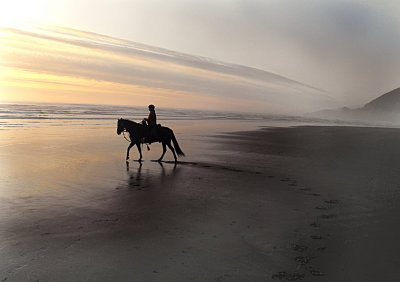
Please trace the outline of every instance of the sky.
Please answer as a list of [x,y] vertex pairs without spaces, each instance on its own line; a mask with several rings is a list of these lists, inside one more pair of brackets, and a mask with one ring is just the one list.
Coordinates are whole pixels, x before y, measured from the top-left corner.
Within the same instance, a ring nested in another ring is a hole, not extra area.
[[[151,98],[161,88],[167,105],[168,96],[171,104],[180,104],[184,107],[219,107],[274,112],[295,111],[296,105],[303,99],[299,111],[318,110],[322,107],[339,106],[357,107],[384,93],[400,86],[400,35],[400,2],[385,0],[378,1],[332,0],[317,1],[309,0],[231,0],[209,1],[171,0],[167,1],[107,0],[0,0],[0,26],[18,23],[34,23],[71,28],[158,47],[165,56],[155,64],[164,69],[154,77],[160,84],[149,85],[150,76],[145,84],[139,82],[132,69],[138,59],[136,52],[129,67],[117,64],[108,49],[91,60],[110,59],[114,67],[112,80],[96,77],[97,81],[108,85],[109,95],[113,92],[115,80],[122,80],[131,74],[137,79],[125,82],[118,87],[133,87],[129,90]],[[205,81],[204,74],[199,78],[198,73],[204,71],[205,66],[197,62],[202,57],[211,58],[214,65],[205,67],[213,70],[212,83],[200,90],[200,83]],[[73,81],[77,88],[60,94],[58,100],[70,98],[82,88],[89,92],[87,77],[76,76],[83,81]],[[258,76],[257,81],[248,82],[252,69],[243,76],[243,69],[239,70],[237,65],[258,69],[267,77]],[[172,55],[163,49],[176,50],[174,63],[175,75],[172,79],[166,54]],[[235,75],[226,82],[226,69],[221,72],[216,62],[223,62],[231,68],[228,72]],[[40,72],[42,82],[50,75],[61,75],[43,68]],[[269,74],[276,74],[301,83],[277,81]],[[168,78],[176,84],[184,77],[185,84],[179,87],[165,86]],[[191,58],[192,69],[183,69],[188,61],[182,61],[183,53]],[[104,103],[118,102],[124,99],[115,99],[103,93]],[[241,89],[229,97],[229,93],[236,89],[238,76],[242,80]],[[6,93],[12,93],[14,98],[21,97],[18,91],[13,92],[9,81]],[[12,76],[9,65],[2,70],[3,78]],[[68,53],[89,51],[78,48],[68,48]],[[10,53],[3,48],[2,55],[10,63]],[[180,95],[187,95],[185,101],[193,101],[184,103],[179,102]],[[31,53],[29,60],[40,57],[36,51]],[[92,77],[94,71],[93,64],[102,65],[103,61],[90,64]],[[86,94],[84,101],[91,102],[90,94]],[[59,30],[50,36],[60,37]],[[43,86],[43,93],[51,90]],[[25,66],[17,71],[28,71]],[[8,30],[7,43],[11,44]],[[310,95],[316,100],[303,98]],[[6,32],[3,31],[3,46]],[[179,75],[175,74],[179,64]],[[260,85],[262,81],[270,86]],[[291,94],[289,88],[296,89]],[[78,71],[78,65],[72,66]],[[315,87],[308,89],[304,85]],[[17,72],[15,65],[13,71]]]

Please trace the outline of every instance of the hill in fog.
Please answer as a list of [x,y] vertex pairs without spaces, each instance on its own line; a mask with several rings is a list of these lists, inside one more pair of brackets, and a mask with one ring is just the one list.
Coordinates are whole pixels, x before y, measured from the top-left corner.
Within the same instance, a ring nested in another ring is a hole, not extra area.
[[400,113],[400,88],[391,91],[385,94],[384,94],[368,103],[362,108],[361,109],[362,111],[380,113],[394,113],[392,114]]
[[345,120],[357,121],[374,122],[388,122],[396,124],[400,122],[400,87],[389,92],[384,94],[369,102],[360,108],[352,109],[345,107],[338,109],[334,109],[324,110],[307,114],[307,116],[330,119]]

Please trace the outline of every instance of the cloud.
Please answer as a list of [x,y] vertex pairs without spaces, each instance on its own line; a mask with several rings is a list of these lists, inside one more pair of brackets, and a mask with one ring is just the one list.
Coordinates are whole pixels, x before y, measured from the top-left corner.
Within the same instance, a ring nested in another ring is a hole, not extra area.
[[[399,86],[400,57],[398,53],[400,46],[400,21],[398,15],[400,11],[399,1],[347,0],[328,0],[324,1],[308,0],[296,1],[288,0],[252,1],[235,0],[233,1],[205,1],[197,2],[173,1],[174,8],[168,12],[170,22],[163,31],[171,38],[161,38],[172,48],[191,50],[191,52],[276,72],[311,84],[329,91],[344,103],[362,103],[373,97]],[[155,39],[161,36],[156,25],[151,30]]]
[[85,102],[98,103],[121,103],[128,101],[146,104],[152,99],[163,102],[164,106],[187,107],[196,108],[201,107],[217,109],[253,111],[272,113],[298,113],[327,107],[333,104],[333,100],[323,91],[278,75],[257,69],[190,55],[119,39],[70,29],[47,26],[32,26],[28,28],[4,28],[0,29],[2,41],[2,67],[5,71],[0,84],[6,85],[9,93],[15,90],[13,95],[23,95],[23,89],[29,88],[30,98],[34,98],[34,93],[44,99],[43,93],[52,91],[52,95],[47,97],[52,101],[60,101],[59,97],[65,98],[69,93],[75,100],[80,92]]
[[[400,58],[397,53],[400,46],[400,2],[393,0],[267,0],[208,0],[198,1],[176,0],[165,1],[157,0],[117,0],[113,1],[83,0],[36,1],[33,8],[19,11],[22,3],[32,6],[29,1],[11,1],[13,9],[7,9],[5,16],[13,12],[21,17],[110,35],[179,51],[175,52],[109,37],[47,26],[34,32],[44,40],[57,40],[65,45],[76,46],[105,53],[110,56],[115,53],[130,59],[156,60],[203,71],[207,70],[237,76],[239,69],[227,64],[205,59],[204,57],[215,58],[220,61],[249,66],[279,74],[327,90],[344,104],[349,106],[364,103],[370,99],[399,86]],[[186,75],[178,82],[175,75],[173,84],[183,84],[192,90],[198,89],[192,85],[194,73],[183,71]],[[163,81],[170,78],[164,71],[157,71]],[[205,88],[215,89],[208,84],[203,88],[198,85],[201,94]],[[204,56],[198,57],[183,54],[179,52]],[[249,77],[241,69],[241,76]],[[216,79],[206,81],[215,83]],[[30,37],[25,33],[25,40]]]

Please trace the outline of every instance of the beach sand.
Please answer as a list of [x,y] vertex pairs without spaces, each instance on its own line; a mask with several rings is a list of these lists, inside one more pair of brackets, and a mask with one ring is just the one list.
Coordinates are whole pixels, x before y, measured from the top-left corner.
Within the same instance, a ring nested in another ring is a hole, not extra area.
[[[396,164],[399,154],[400,129],[340,127],[306,127],[276,128],[199,137],[192,134],[179,134],[189,128],[183,125],[175,131],[179,142],[187,157],[177,164],[152,162],[160,155],[161,145],[153,144],[150,152],[144,151],[144,163],[124,161],[126,142],[115,134],[115,127],[108,130],[75,126],[30,128],[23,132],[3,131],[1,143],[1,175],[0,276],[1,281],[277,281],[282,280],[325,281],[396,281],[400,271],[395,267],[400,264],[398,237],[400,230],[397,225],[399,189],[399,169]],[[131,154],[134,159],[137,155],[133,147]],[[173,159],[169,151],[165,160]]]
[[[314,212],[307,215],[308,223],[296,230],[296,244],[305,248],[298,248],[298,256],[291,256],[298,262],[297,273],[306,273],[305,281],[397,281],[400,274],[399,238],[400,228],[397,222],[400,211],[399,199],[400,195],[400,167],[398,163],[400,152],[399,146],[400,136],[400,129],[357,127],[334,127],[302,126],[302,127],[268,129],[250,133],[246,132],[234,134],[229,140],[236,140],[230,147],[235,150],[242,150],[253,156],[253,162],[265,167],[272,175],[286,175],[289,184],[292,180],[293,192],[304,194],[303,198],[294,196],[300,201],[304,201],[303,212],[310,207],[308,196],[318,199],[314,208]],[[281,275],[282,279],[291,278],[292,269]]]

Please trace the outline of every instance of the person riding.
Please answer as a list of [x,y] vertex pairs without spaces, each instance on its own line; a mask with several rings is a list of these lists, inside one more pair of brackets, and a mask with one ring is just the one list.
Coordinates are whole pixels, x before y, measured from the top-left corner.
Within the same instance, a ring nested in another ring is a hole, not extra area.
[[147,123],[147,125],[151,126],[155,126],[156,125],[156,121],[157,117],[156,119],[155,106],[151,104],[148,107],[148,108],[150,112],[148,118],[145,118],[145,119]]
[[150,112],[148,118],[145,118],[145,122],[146,120],[148,127],[149,125],[149,136],[151,140],[151,142],[157,141],[158,140],[157,125],[157,119],[155,111],[155,106],[151,104],[148,107],[148,108]]

